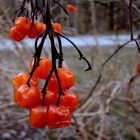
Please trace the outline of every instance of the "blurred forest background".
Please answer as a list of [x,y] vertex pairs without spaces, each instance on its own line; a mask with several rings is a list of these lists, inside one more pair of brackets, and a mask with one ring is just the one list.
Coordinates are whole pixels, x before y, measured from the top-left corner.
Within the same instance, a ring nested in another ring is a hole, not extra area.
[[[30,47],[28,43],[24,41],[19,44],[11,41],[8,34],[9,28],[13,26],[12,19],[14,11],[18,8],[22,0],[0,0],[0,140],[80,140],[140,140],[140,87],[139,88],[140,79],[137,75],[136,70],[136,66],[140,59],[138,51],[135,42],[128,44],[123,48],[117,52],[117,54],[102,67],[104,63],[119,46],[117,45],[100,46],[100,39],[101,35],[108,36],[116,36],[116,40],[112,40],[113,44],[117,44],[122,45],[117,41],[117,36],[124,34],[130,37],[129,4],[130,0],[59,0],[65,7],[69,2],[78,8],[78,13],[69,17],[62,11],[56,5],[52,4],[52,10],[54,19],[62,24],[64,30],[64,34],[68,36],[81,38],[81,36],[86,38],[88,34],[93,37],[94,46],[88,46],[86,41],[84,47],[79,46],[84,54],[93,66],[93,70],[86,73],[84,72],[85,66],[82,62],[78,60],[77,52],[71,47],[64,47],[65,65],[67,65],[74,71],[77,82],[76,86],[70,90],[78,95],[82,104],[73,115],[77,121],[72,120],[72,125],[67,128],[53,130],[49,130],[47,127],[42,129],[36,129],[30,128],[28,120],[29,111],[21,109],[13,102],[13,91],[11,83],[12,77],[17,73],[25,71],[29,72],[29,65],[31,61],[34,50]],[[140,0],[133,0],[132,8],[133,26],[133,32],[136,37],[139,35],[140,29]],[[49,46],[44,46],[46,47],[43,52],[43,55],[50,57],[50,51]],[[123,42],[131,40],[130,38],[126,39],[122,38]],[[100,83],[95,86],[98,79],[100,79]],[[90,98],[84,102],[88,96],[90,92]],[[133,76],[136,77],[133,82]],[[139,45],[139,41],[137,38],[138,43]]]

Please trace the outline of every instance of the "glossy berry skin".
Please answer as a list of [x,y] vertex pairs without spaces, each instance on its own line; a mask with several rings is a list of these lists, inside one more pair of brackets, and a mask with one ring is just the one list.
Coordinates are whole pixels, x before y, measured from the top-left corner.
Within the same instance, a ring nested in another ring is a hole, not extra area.
[[26,36],[28,34],[31,24],[32,21],[27,19],[24,17],[18,17],[15,21],[15,23],[17,30],[25,34]]
[[37,24],[38,23],[34,22],[33,26],[31,21],[29,30],[28,34],[28,37],[32,39],[33,39],[37,37],[39,33],[37,29]]
[[71,122],[71,115],[69,109],[65,107],[61,106],[57,107],[59,106],[52,105],[50,106],[49,107],[47,117],[47,121],[48,127],[52,129],[56,128],[65,127],[69,126]]
[[[48,87],[47,85],[48,90],[53,91],[58,93],[58,84],[55,74],[52,74],[52,75],[48,83]],[[61,85],[63,88],[62,82]]]
[[58,69],[58,73],[60,78],[61,83],[64,85],[63,88],[63,89],[67,89],[71,87],[75,84],[75,77],[73,73],[69,68],[63,67]]
[[[14,89],[17,89],[21,86],[26,84],[29,78],[29,74],[27,73],[20,73],[16,75],[12,78],[12,84]],[[36,87],[38,86],[38,82],[37,78],[36,78],[32,76],[31,80],[30,81],[30,85]]]
[[19,31],[18,30],[16,27],[12,27],[9,31],[9,35],[12,40],[15,41],[19,42],[23,40],[25,36],[25,34]]
[[136,70],[138,75],[140,75],[140,61],[137,65],[137,66]]
[[77,13],[77,11],[78,11],[76,7],[70,4],[68,4],[66,8],[73,13]]
[[61,106],[67,107],[70,111],[70,112],[74,112],[79,102],[79,101],[78,97],[74,94],[67,91],[64,92],[65,95],[61,96],[60,105]]
[[[49,106],[52,105],[56,105],[58,97],[58,92],[47,90],[46,94],[45,95],[45,105]],[[41,91],[40,89],[41,94],[44,94],[41,92],[42,90],[41,88]]]
[[62,28],[61,24],[57,23],[52,23],[53,29],[58,32],[61,33],[62,33]]
[[38,23],[37,26],[38,34],[39,34],[43,33],[46,29],[46,25],[43,23]]
[[[75,84],[75,77],[73,73],[69,68],[63,67],[58,69],[58,74],[60,79],[61,85],[63,90],[67,89],[71,87]],[[50,79],[49,83],[48,84],[48,89],[55,91],[59,92],[58,91],[58,85],[57,80],[55,75],[53,74],[51,78]]]
[[17,105],[18,105],[22,108],[32,108],[36,106],[41,104],[41,97],[39,89],[36,87],[28,87],[27,85],[24,85],[20,86],[16,91],[15,89],[14,95],[14,99]]
[[30,112],[29,120],[31,127],[36,128],[41,128],[46,126],[47,124],[47,115],[48,107],[47,106],[43,106],[39,105],[41,106],[37,106],[31,109]]
[[[42,57],[39,63],[39,65],[36,69],[34,73],[34,76],[39,78],[42,79],[46,79],[51,69],[51,64],[52,66],[51,60],[50,60],[46,58]],[[34,62],[33,60],[30,66],[30,69],[34,68],[33,67]]]

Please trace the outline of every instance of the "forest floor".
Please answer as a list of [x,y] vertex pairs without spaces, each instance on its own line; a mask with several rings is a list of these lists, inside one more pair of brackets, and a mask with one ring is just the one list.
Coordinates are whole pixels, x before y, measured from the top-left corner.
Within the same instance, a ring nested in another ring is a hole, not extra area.
[[[135,130],[138,134],[130,134],[132,128],[137,128],[140,120],[139,117],[139,113],[134,110],[128,104],[128,102],[123,100],[127,98],[127,91],[129,79],[136,74],[136,66],[140,59],[139,55],[136,47],[127,48],[123,48],[106,66],[103,72],[103,76],[97,88],[93,93],[94,97],[91,105],[89,104],[86,109],[82,110],[81,112],[77,111],[76,117],[81,128],[83,129],[80,131],[85,133],[83,135],[78,133],[73,125],[67,128],[54,130],[48,130],[48,128],[36,129],[30,128],[28,121],[28,116],[29,112],[16,106],[13,100],[13,91],[11,83],[11,78],[16,74],[24,71],[28,71],[30,61],[32,60],[33,50],[25,47],[26,48],[11,50],[7,49],[0,51],[0,75],[1,73],[0,80],[0,140],[61,140],[76,140],[83,139],[92,140],[97,137],[100,130],[101,121],[100,116],[84,118],[82,115],[78,118],[78,113],[91,112],[96,112],[99,110],[100,104],[96,103],[101,101],[105,108],[109,96],[115,91],[117,86],[119,86],[117,94],[113,97],[117,99],[109,104],[111,109],[110,116],[107,116],[107,122],[111,124],[114,129],[107,125],[105,130],[103,130],[104,136],[107,140],[117,140],[119,136],[126,140],[137,140],[139,132]],[[66,64],[72,69],[75,75],[77,83],[75,87],[70,89],[78,95],[81,101],[85,99],[93,86],[99,75],[100,71],[101,65],[108,56],[113,53],[116,47],[112,47],[96,48],[87,47],[81,48],[82,52],[88,59],[90,61],[93,68],[92,71],[87,72],[83,71],[86,69],[86,65],[83,61],[79,61],[77,52],[71,47],[69,48],[64,48],[64,56]],[[132,87],[133,94],[133,98],[135,101],[136,108],[139,108],[140,103],[139,84],[140,80],[138,79],[134,82],[135,86]],[[100,97],[96,98],[96,96],[101,90],[103,93]],[[85,127],[81,127],[82,122],[87,125]],[[45,49],[43,55],[47,55],[48,53]],[[126,121],[127,113],[130,113],[128,119]]]

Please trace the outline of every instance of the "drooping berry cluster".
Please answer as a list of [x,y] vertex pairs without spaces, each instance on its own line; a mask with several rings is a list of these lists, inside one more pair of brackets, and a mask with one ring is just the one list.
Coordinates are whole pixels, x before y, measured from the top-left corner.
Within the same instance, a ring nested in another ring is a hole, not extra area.
[[[38,35],[39,35],[45,31],[46,29],[46,25],[43,23],[38,23],[35,21],[30,20],[32,19],[28,19],[25,17],[18,17],[15,21],[15,26],[11,28],[9,32],[10,38],[14,41],[20,42],[21,41],[27,36],[31,39],[34,39],[38,37]],[[62,26],[58,23],[52,23],[53,29],[60,33],[62,33]]]
[[[73,72],[69,68],[63,67],[63,50],[62,45],[61,38],[63,38],[70,42],[77,51],[80,57],[79,59],[83,60],[87,63],[88,67],[86,70],[87,71],[92,69],[90,64],[76,45],[68,38],[62,34],[62,28],[60,24],[55,22],[52,18],[51,9],[51,0],[35,0],[35,4],[33,0],[23,0],[22,6],[15,12],[14,22],[15,26],[11,28],[9,33],[11,38],[15,41],[19,41],[23,40],[26,35],[30,38],[36,38],[35,43],[35,47],[34,58],[30,66],[31,70],[29,74],[27,73],[21,73],[13,77],[14,97],[16,104],[23,108],[30,109],[30,118],[29,118],[31,126],[38,128],[43,127],[47,125],[50,128],[57,128],[67,126],[69,126],[71,121],[71,113],[75,110],[77,105],[79,101],[76,95],[72,93],[67,90],[75,84],[75,80]],[[46,39],[49,39],[51,44],[51,53],[52,59],[50,60],[44,57],[41,57],[42,50]],[[55,0],[52,1],[56,4],[61,8],[68,14],[67,9],[73,13],[77,13],[77,8],[71,5],[67,5],[66,10],[60,3]],[[44,79],[45,81],[43,88],[39,89],[38,86],[38,79]],[[31,14],[29,17],[29,11],[24,7],[28,2],[31,6]],[[38,15],[42,15],[43,23],[37,23]],[[42,3],[42,7],[38,6],[40,1]],[[57,39],[58,46],[55,41]]]
[[[59,95],[58,93],[59,89],[55,75],[53,73],[48,84],[48,86],[46,90],[46,95],[43,101],[42,89],[38,89],[38,79],[47,79],[47,77],[51,68],[51,60],[50,60],[46,58],[41,58],[39,65],[35,71],[30,81],[30,87],[26,84],[29,78],[29,74],[27,73],[20,73],[13,77],[12,82],[14,89],[14,99],[17,105],[18,105],[22,108],[30,109],[30,123],[32,127],[37,127],[35,128],[43,127],[47,125],[48,125],[49,128],[53,128],[62,127],[70,125],[71,116],[70,113],[74,111],[79,102],[77,96],[67,90],[75,84],[75,80],[73,72],[69,69],[65,67],[59,68],[58,69],[58,73],[63,91],[63,95],[60,100],[59,105],[60,106],[55,106],[58,104],[57,101]],[[30,66],[30,67],[32,71],[34,61],[32,62]]]

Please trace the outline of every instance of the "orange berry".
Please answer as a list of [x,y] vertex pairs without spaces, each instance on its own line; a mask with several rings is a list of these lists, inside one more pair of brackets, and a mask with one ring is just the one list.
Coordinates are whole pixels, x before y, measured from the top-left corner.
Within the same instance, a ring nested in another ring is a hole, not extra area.
[[25,34],[26,36],[28,34],[30,26],[31,26],[31,20],[29,20],[24,17],[18,17],[15,21],[16,28],[19,29],[17,30]]
[[[36,69],[34,73],[34,76],[39,78],[42,79],[46,79],[51,69],[52,62],[50,62],[52,61],[46,58],[42,57],[39,63],[39,65]],[[34,62],[33,60],[30,66],[30,69],[34,68],[33,67]]]
[[38,33],[40,34],[46,30],[46,25],[43,23],[38,23],[37,26]]
[[78,11],[76,7],[70,4],[68,4],[66,8],[73,13],[77,13]]
[[[17,89],[21,86],[26,84],[29,78],[29,74],[27,73],[22,73],[15,75],[12,79],[12,84],[15,90],[16,89]],[[33,77],[32,77],[30,81],[30,85],[33,86],[37,87],[38,86],[38,82],[37,78]]]
[[60,33],[62,33],[62,28],[61,24],[57,23],[52,23],[53,29]]
[[63,83],[63,89],[67,89],[71,87],[75,84],[75,77],[73,73],[69,68],[63,67],[58,69],[58,73],[60,78],[61,83]]
[[12,40],[19,42],[23,40],[25,36],[25,34],[19,31],[18,30],[16,27],[12,27],[9,32],[9,35]]

